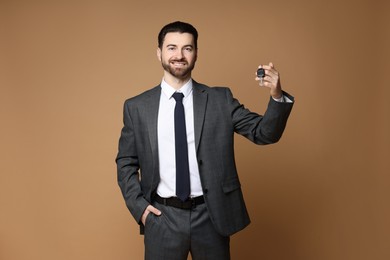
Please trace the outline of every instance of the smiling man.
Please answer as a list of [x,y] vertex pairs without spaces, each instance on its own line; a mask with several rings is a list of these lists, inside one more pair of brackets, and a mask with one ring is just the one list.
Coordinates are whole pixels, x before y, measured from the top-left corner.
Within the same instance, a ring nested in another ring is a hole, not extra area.
[[197,31],[190,23],[174,22],[163,27],[158,36],[157,56],[164,70],[161,84],[135,97],[126,100],[124,107],[124,124],[119,142],[119,150],[116,158],[118,174],[118,182],[128,208],[140,227],[145,236],[145,260],[186,260],[189,252],[194,260],[206,259],[219,260],[230,259],[230,236],[246,227],[250,222],[244,201],[234,159],[234,133],[241,134],[254,143],[263,145],[277,142],[281,137],[293,104],[293,97],[282,91],[279,73],[271,63],[257,67],[264,69],[264,75],[259,84],[269,89],[271,97],[266,112],[262,115],[249,111],[233,97],[231,91],[224,87],[211,87],[198,83],[190,77],[197,59]]

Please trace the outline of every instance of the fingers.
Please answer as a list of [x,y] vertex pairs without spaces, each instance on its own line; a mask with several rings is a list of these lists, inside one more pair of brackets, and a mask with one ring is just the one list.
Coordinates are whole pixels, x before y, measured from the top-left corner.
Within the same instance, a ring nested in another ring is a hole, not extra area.
[[[267,76],[263,78],[262,83],[261,87],[262,86],[269,87],[273,86],[277,84],[277,79],[272,78],[272,77]],[[258,81],[260,81],[261,82],[260,78]]]
[[277,70],[275,68],[272,62],[270,62],[269,65],[263,65],[264,70],[265,70],[267,76],[267,72],[270,76],[277,76],[275,77],[279,76],[279,74]]
[[275,86],[278,84],[279,78],[279,72],[272,68],[271,65],[263,65],[259,66],[259,68],[263,68],[265,73],[265,75],[263,78],[259,78],[256,73],[255,81],[261,81],[259,82],[260,86],[263,86],[268,87]]
[[274,66],[272,62],[268,62],[270,63],[267,65],[259,65],[258,68],[270,69],[270,68],[274,69]]
[[159,216],[161,215],[161,211],[151,205],[149,205],[145,210],[141,218],[141,220],[144,226],[146,221],[147,216],[151,213],[155,215]]
[[161,216],[161,211],[151,205],[150,205],[146,208],[155,215],[159,216],[160,214]]
[[263,68],[265,73],[265,75],[262,79],[256,76],[255,80],[258,81],[260,86],[270,88],[270,93],[272,97],[277,98],[281,96],[282,90],[281,91],[280,77],[279,73],[275,68],[274,64],[270,61],[268,65],[259,65],[258,68]]
[[[279,73],[275,68],[272,62],[271,62],[267,65],[259,65],[258,67],[259,69],[262,68],[264,69],[266,77],[268,76],[272,78],[279,77]],[[260,80],[257,76],[256,79],[256,80]],[[265,80],[265,78],[262,79]]]
[[275,80],[269,77],[264,77],[263,79],[257,78],[254,80],[259,81],[259,85],[262,87],[269,87],[276,86],[277,84],[277,80]]

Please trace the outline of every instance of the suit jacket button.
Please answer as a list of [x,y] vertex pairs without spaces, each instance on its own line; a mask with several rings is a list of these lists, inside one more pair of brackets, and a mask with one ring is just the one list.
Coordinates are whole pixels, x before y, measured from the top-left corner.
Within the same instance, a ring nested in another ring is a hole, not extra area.
[[208,189],[206,187],[203,191],[204,194],[207,194],[208,193]]
[[201,165],[202,165],[203,161],[201,160],[199,160],[198,164]]

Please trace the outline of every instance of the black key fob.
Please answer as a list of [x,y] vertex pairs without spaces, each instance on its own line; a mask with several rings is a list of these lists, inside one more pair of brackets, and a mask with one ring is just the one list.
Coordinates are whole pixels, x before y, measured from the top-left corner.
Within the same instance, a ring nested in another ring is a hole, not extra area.
[[257,71],[257,77],[260,78],[264,78],[265,76],[265,70],[263,68],[259,68]]

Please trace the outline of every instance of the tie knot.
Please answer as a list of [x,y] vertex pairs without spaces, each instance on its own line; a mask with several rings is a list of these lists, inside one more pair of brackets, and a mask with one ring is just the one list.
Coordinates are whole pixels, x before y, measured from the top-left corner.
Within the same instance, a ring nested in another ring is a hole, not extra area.
[[183,93],[177,92],[175,92],[172,96],[176,101],[176,102],[180,101],[178,102],[182,102],[182,100],[184,97]]

